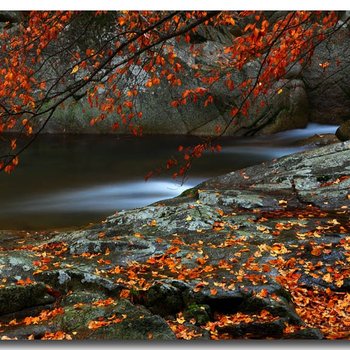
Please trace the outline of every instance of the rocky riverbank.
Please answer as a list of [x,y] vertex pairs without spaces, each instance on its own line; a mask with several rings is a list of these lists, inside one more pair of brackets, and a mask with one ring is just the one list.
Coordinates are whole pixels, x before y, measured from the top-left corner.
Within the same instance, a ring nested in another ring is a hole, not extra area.
[[165,339],[238,339],[242,338],[275,339],[350,339],[350,268],[349,210],[350,192],[350,142],[344,142],[289,156],[209,180],[175,198],[138,209],[119,212],[100,223],[79,231],[42,233],[0,232],[0,339]]

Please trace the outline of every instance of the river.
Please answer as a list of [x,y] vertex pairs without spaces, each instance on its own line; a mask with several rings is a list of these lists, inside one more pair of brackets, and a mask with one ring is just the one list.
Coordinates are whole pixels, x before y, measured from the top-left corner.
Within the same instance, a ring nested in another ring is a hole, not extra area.
[[316,134],[335,133],[337,126],[310,124],[307,128],[290,131],[264,137],[238,138],[224,138],[221,143],[224,149],[219,153],[207,153],[194,164],[184,185],[172,179],[170,175],[165,174],[145,182],[144,175],[149,171],[157,167],[176,152],[178,145],[194,144],[198,139],[193,137],[167,136],[124,137],[113,135],[81,135],[75,136],[43,135],[21,156],[19,166],[11,175],[0,173],[0,229],[38,230],[69,227],[76,227],[99,221],[118,210],[141,207],[159,200],[176,196],[185,190],[209,178],[295,152],[302,151],[305,147],[295,146],[296,141]]

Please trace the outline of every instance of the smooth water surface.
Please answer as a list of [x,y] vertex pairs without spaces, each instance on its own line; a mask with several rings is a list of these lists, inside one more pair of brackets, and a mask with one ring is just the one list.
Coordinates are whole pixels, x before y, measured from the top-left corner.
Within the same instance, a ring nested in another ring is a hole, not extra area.
[[302,150],[304,148],[295,146],[296,141],[319,133],[334,133],[337,127],[324,125],[310,124],[308,128],[290,131],[264,137],[238,138],[227,138],[222,140],[223,151],[215,154],[207,153],[195,163],[184,185],[165,174],[145,182],[144,175],[162,164],[172,155],[176,154],[178,145],[195,144],[199,139],[192,137],[156,136],[139,138],[108,135],[94,135],[58,136],[43,135],[21,156],[20,164],[13,174],[9,175],[0,172],[0,229],[16,229],[33,230],[77,226],[99,221],[118,210],[134,208],[144,206],[159,200],[176,196],[185,190],[209,178]]

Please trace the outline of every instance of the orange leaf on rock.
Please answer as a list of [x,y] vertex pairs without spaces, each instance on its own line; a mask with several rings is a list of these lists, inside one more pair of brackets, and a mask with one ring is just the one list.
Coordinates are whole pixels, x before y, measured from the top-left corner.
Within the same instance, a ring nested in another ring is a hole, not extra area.
[[17,285],[21,285],[24,286],[29,285],[34,283],[34,281],[32,281],[28,276],[25,280],[21,279],[16,282]]
[[313,247],[311,251],[311,254],[315,256],[319,256],[321,255],[323,250],[321,248],[317,247]]
[[210,294],[214,296],[217,295],[218,292],[217,289],[213,288],[211,289],[210,290]]
[[130,290],[126,289],[124,289],[120,292],[119,297],[122,298],[129,298],[130,294]]

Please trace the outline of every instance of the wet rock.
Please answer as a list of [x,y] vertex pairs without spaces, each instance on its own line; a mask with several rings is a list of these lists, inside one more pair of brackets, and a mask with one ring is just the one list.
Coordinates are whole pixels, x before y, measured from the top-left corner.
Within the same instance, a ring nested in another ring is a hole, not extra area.
[[[290,156],[282,157],[276,162],[270,162],[248,168],[244,170],[244,178],[242,172],[238,171],[212,179],[202,184],[197,186],[197,189],[204,190],[213,190],[225,193],[230,188],[254,189],[254,191],[259,191],[260,195],[282,195],[287,202],[288,206],[299,207],[303,205],[312,204],[325,209],[339,209],[348,204],[347,195],[347,189],[349,185],[349,180],[345,177],[349,173],[350,165],[349,157],[350,155],[349,143],[340,143],[305,152],[297,153]],[[325,176],[329,176],[330,180],[325,184],[318,180]],[[342,177],[345,180],[340,182],[336,180]]]
[[216,295],[211,295],[210,289],[204,289],[199,292],[195,292],[191,291],[187,292],[184,297],[188,305],[194,304],[198,304],[200,305],[204,304],[209,306],[211,310],[215,310],[221,312],[236,312],[241,309],[245,299],[245,294],[241,291],[237,290],[231,291],[227,291],[219,289]]
[[[64,314],[56,316],[55,323],[58,325],[59,329],[63,330],[66,332],[71,332],[75,331],[81,333],[89,332],[88,326],[90,321],[94,320],[107,318],[113,315],[113,306],[102,307],[98,307],[88,304],[75,308],[73,305],[64,307]],[[90,332],[93,333],[93,331]]]
[[48,284],[54,288],[65,293],[70,290],[74,290],[87,289],[91,291],[106,292],[117,295],[123,287],[119,284],[115,284],[110,280],[96,275],[90,271],[79,271],[72,269],[67,268],[65,269],[61,269],[49,271],[43,271],[39,276],[38,274],[37,279],[44,282]]
[[284,298],[280,296],[278,301],[274,300],[270,298],[264,298],[252,297],[245,299],[244,304],[242,308],[243,311],[252,312],[257,312],[257,310],[266,310],[270,312],[274,316],[278,316],[287,320],[289,323],[300,325],[304,323],[296,313],[293,305]]
[[100,291],[78,290],[73,293],[69,294],[67,294],[62,300],[60,304],[64,306],[77,304],[82,303],[92,303],[98,300],[100,300],[107,299],[108,295],[107,294]]
[[266,135],[293,129],[306,127],[308,123],[308,118],[309,104],[306,90],[304,82],[299,79],[280,79],[271,90],[276,91],[283,87],[281,94],[277,95],[273,92],[269,104],[268,102],[269,109],[265,110],[265,114],[260,120],[255,127],[257,129],[255,133],[252,127],[248,134],[261,134]]
[[189,320],[194,319],[198,325],[203,325],[210,321],[210,317],[211,311],[209,306],[205,304],[200,305],[196,304],[189,304],[184,312],[184,315],[185,319]]
[[98,329],[89,339],[104,340],[172,340],[176,339],[175,335],[171,330],[166,322],[159,315],[149,315],[137,314],[133,316],[129,309],[128,312],[129,317],[121,323],[111,326]]
[[[47,325],[34,325],[20,326],[16,327],[13,329],[6,331],[6,336],[14,340],[26,340],[30,337],[33,337],[33,339],[40,339],[48,332],[53,332],[57,330],[58,330],[56,325],[52,325],[45,324]],[[0,337],[1,339],[1,335],[0,333]]]
[[199,199],[203,204],[214,205],[219,205],[227,207],[237,207],[246,209],[263,208],[276,208],[278,205],[278,201],[275,197],[262,194],[257,191],[251,190],[242,190],[227,190],[223,193],[219,193],[214,191],[203,190],[199,190]]
[[323,334],[319,329],[311,328],[305,328],[307,329],[303,329],[290,334],[286,334],[284,337],[286,338],[284,339],[311,339],[309,340],[316,339],[324,339],[324,335]]
[[[211,179],[177,198],[162,201],[143,208],[122,211],[109,217],[101,223],[79,231],[60,233],[44,239],[54,247],[64,244],[65,250],[52,251],[47,270],[33,273],[33,259],[38,260],[33,247],[28,250],[0,252],[1,271],[5,287],[0,288],[0,297],[4,293],[0,307],[7,307],[6,301],[14,294],[21,304],[14,309],[28,308],[29,295],[22,295],[28,286],[12,286],[7,283],[27,275],[50,286],[61,294],[56,301],[66,312],[56,317],[51,323],[67,333],[77,332],[77,339],[175,339],[165,320],[176,322],[180,312],[195,332],[202,332],[200,326],[215,321],[218,314],[233,316],[239,313],[250,316],[253,321],[227,325],[218,329],[223,337],[244,338],[286,338],[317,339],[323,336],[316,330],[305,329],[291,334],[283,333],[285,324],[306,326],[298,315],[300,308],[295,296],[293,284],[312,291],[349,292],[350,279],[343,264],[348,258],[350,163],[350,142],[344,142],[293,155]],[[96,328],[89,326],[90,321],[117,320]],[[45,296],[42,288],[33,306],[37,309]],[[114,300],[112,304],[97,306],[96,302],[110,297]],[[267,312],[272,316],[265,321],[257,316]],[[122,290],[133,303],[120,298]],[[333,269],[339,278],[335,279],[328,269]],[[11,272],[19,275],[11,278]]]
[[55,301],[55,298],[51,296],[48,292],[46,287],[44,283],[35,283],[24,286],[18,285],[10,285],[0,288],[0,315],[17,312],[18,311],[35,306],[40,306],[52,303]]
[[[87,305],[77,309],[73,307],[65,307],[65,314],[57,316],[57,322],[64,331],[69,332],[77,332],[76,339],[115,340],[121,340],[125,339],[132,340],[138,340],[159,339],[168,340],[175,339],[175,336],[165,321],[160,317],[156,315],[152,315],[148,310],[141,306],[136,306],[132,304],[127,300],[117,300],[115,305],[110,305],[106,307],[100,307]],[[112,320],[118,318],[117,322],[104,325],[103,327],[94,329],[89,326],[90,322],[96,320]]]
[[285,325],[285,319],[277,319],[279,320],[268,322],[258,322],[244,323],[244,322],[234,325],[230,325],[219,328],[219,333],[227,333],[234,338],[247,338],[251,339],[274,338],[282,338]]
[[336,131],[336,137],[341,141],[345,141],[350,140],[350,120],[348,120],[340,125],[338,129]]
[[297,146],[307,146],[311,148],[324,146],[340,142],[336,135],[332,134],[317,134],[315,135],[302,140],[297,141],[295,144]]
[[150,288],[146,292],[144,305],[154,313],[163,316],[177,313],[182,309],[184,305],[182,295],[178,288],[172,285],[164,283],[157,283]]
[[[0,267],[1,265],[0,274],[0,278],[7,278],[9,282],[15,282],[21,279],[25,279],[28,277],[32,277],[32,273],[35,268],[32,261],[37,260],[32,252],[24,251],[0,251]],[[8,234],[8,237],[11,237],[11,234]]]
[[139,240],[133,239],[132,238],[127,241],[113,241],[95,240],[81,239],[73,243],[70,247],[70,252],[71,254],[94,253],[99,253],[104,252],[108,249],[110,251],[114,252],[118,252],[133,251],[142,250],[144,254],[146,250],[153,252],[155,248],[147,242],[143,242]]

